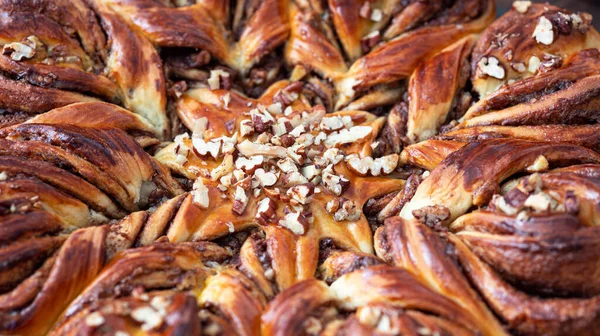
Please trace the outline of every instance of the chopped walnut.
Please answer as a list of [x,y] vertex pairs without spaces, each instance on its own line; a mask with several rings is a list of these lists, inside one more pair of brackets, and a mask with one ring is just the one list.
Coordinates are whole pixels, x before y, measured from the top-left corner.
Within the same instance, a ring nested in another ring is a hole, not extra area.
[[308,222],[306,218],[299,212],[291,212],[287,214],[286,213],[285,217],[278,222],[280,226],[284,227],[296,234],[301,235],[305,234],[308,229]]
[[349,129],[343,129],[338,132],[331,133],[325,141],[325,145],[329,147],[333,147],[339,145],[355,142],[366,137],[372,133],[372,127],[368,126],[355,126]]
[[142,323],[142,330],[149,331],[159,327],[163,324],[163,317],[157,312],[153,308],[146,306],[134,309],[131,313],[132,318],[136,321]]
[[285,173],[289,173],[291,172],[298,171],[298,167],[297,166],[291,158],[286,157],[286,158],[277,161],[277,165],[280,170]]
[[208,125],[208,118],[204,117],[203,117],[196,119],[194,122],[193,129],[192,138],[202,138],[204,137],[204,133],[207,129]]
[[317,335],[323,330],[323,326],[320,320],[316,318],[311,316],[312,317],[308,317],[303,323],[303,325],[305,332],[309,335]]
[[541,16],[535,29],[533,34],[533,38],[539,43],[546,45],[551,45],[554,40],[554,34],[552,22],[545,17]]
[[274,95],[273,100],[275,102],[280,103],[284,106],[289,106],[293,102],[298,99],[298,98],[303,86],[302,82],[297,81],[291,83]]
[[329,117],[326,117],[321,120],[320,126],[322,130],[331,131],[336,131],[341,129],[345,126],[343,121],[341,117],[339,116],[333,116]]
[[16,42],[12,42],[14,43],[5,44],[3,48],[3,55],[10,55],[10,58],[15,61],[20,61],[24,58],[30,59],[34,57],[36,53],[35,48],[28,45],[24,43]]
[[255,216],[255,220],[262,225],[266,225],[275,218],[276,214],[275,209],[276,211],[276,203],[271,199],[266,197],[257,203],[257,212]]
[[233,159],[233,155],[228,155],[223,159],[222,163],[211,171],[211,180],[216,181],[220,179],[223,176],[233,171],[234,170]]
[[332,214],[335,221],[346,221],[344,220],[355,221],[361,218],[361,209],[358,208],[355,203],[345,198],[342,197],[330,200],[326,205],[326,211],[331,214]]
[[322,170],[318,168],[314,165],[310,165],[303,167],[301,170],[302,174],[307,180],[311,181],[315,178],[319,176]]
[[85,323],[87,326],[94,327],[98,327],[105,323],[105,318],[98,312],[94,312],[85,317]]
[[205,156],[209,154],[216,159],[218,156],[221,149],[221,141],[217,139],[206,142],[201,138],[196,137],[192,139],[192,143],[194,151],[200,156]]
[[373,307],[366,306],[360,308],[357,313],[358,313],[358,318],[361,323],[367,326],[372,327],[376,326],[380,319],[382,315],[382,313],[380,309]]
[[529,172],[539,172],[547,170],[549,166],[549,164],[546,158],[542,155],[539,155],[532,165],[529,166],[525,169]]
[[278,177],[275,173],[271,172],[265,172],[265,170],[261,168],[260,168],[255,171],[254,176],[259,182],[261,186],[265,187],[269,187],[274,185],[277,181]]
[[477,67],[481,74],[488,75],[495,78],[500,79],[504,79],[506,74],[504,68],[500,64],[498,59],[494,57],[482,57],[478,63]]
[[529,72],[533,74],[537,73],[539,68],[541,64],[541,60],[536,56],[535,55],[530,57],[528,65],[528,72]]
[[350,185],[350,181],[343,176],[338,176],[333,174],[328,171],[324,171],[322,175],[322,181],[326,188],[339,197]]
[[366,19],[370,19],[372,12],[371,5],[369,1],[365,1],[363,5],[361,7],[359,11],[359,16]]
[[241,216],[245,210],[248,203],[248,196],[247,198],[246,192],[241,186],[237,186],[234,195],[234,199],[232,208],[232,212],[237,215]]
[[526,13],[532,4],[532,2],[530,1],[514,1],[513,4],[513,8],[518,12],[523,14]]
[[527,71],[527,68],[524,63],[520,62],[516,62],[518,63],[512,63],[511,65],[513,69],[520,73],[523,73]]
[[208,192],[209,192],[208,188],[205,186],[202,178],[197,178],[193,185],[193,188],[191,192],[192,198],[192,202],[197,205],[204,209],[208,208],[210,200]]
[[378,22],[382,20],[383,16],[383,12],[379,9],[373,9],[371,14],[370,19],[375,22]]
[[300,172],[296,171],[292,171],[284,175],[282,182],[285,186],[291,186],[299,184],[307,183],[309,182]]
[[354,172],[362,176],[366,176],[370,170],[372,176],[378,176],[382,174],[389,174],[393,172],[397,166],[399,161],[399,157],[397,154],[393,154],[378,158],[374,159],[368,156],[363,158],[359,158],[359,156],[355,154],[351,154],[345,158],[349,168]]
[[251,172],[253,171],[262,165],[264,161],[264,157],[261,155],[253,155],[255,156],[251,156],[248,158],[242,157],[238,157],[238,158],[235,162],[235,167],[242,170],[246,172]]
[[243,136],[247,136],[253,134],[254,130],[254,128],[253,124],[251,120],[245,119],[247,120],[242,120],[240,123],[240,134]]
[[305,183],[303,184],[296,185],[287,190],[287,194],[292,200],[300,204],[304,205],[310,203],[311,197],[314,193],[314,188],[315,188],[313,183]]
[[214,70],[211,70],[209,79],[207,80],[209,86],[211,90],[225,89],[229,89],[227,87],[227,83],[231,81],[229,77],[231,76],[228,72],[218,69]]
[[256,155],[262,155],[266,157],[276,157],[283,158],[287,157],[287,152],[285,148],[278,146],[274,146],[267,144],[261,144],[253,143],[245,139],[243,142],[237,145],[239,152],[246,157],[250,157]]
[[550,210],[550,207],[552,203],[552,199],[547,193],[541,192],[529,196],[524,204],[527,207],[529,207],[538,212],[542,212]]
[[362,38],[361,41],[361,47],[363,52],[366,53],[370,52],[377,44],[381,42],[381,38],[380,31],[376,30]]

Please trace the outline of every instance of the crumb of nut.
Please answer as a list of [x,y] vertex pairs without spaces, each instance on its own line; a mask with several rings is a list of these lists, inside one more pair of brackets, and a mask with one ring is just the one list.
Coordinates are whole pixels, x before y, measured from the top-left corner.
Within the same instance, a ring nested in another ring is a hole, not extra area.
[[291,212],[286,214],[284,218],[279,221],[279,225],[288,229],[294,233],[300,235],[304,235],[308,227],[308,223],[306,219],[302,215],[300,212]]
[[546,45],[551,45],[554,41],[554,35],[553,26],[550,20],[543,16],[541,16],[535,29],[533,34],[533,38],[539,43]]
[[481,74],[487,75],[499,79],[504,79],[506,74],[505,75],[505,70],[500,64],[498,59],[494,57],[482,57],[478,63],[477,67]]
[[204,134],[204,133],[207,129],[208,125],[208,118],[204,117],[200,117],[202,118],[195,119],[193,127],[192,138],[203,138]]
[[322,170],[318,168],[314,165],[307,165],[309,166],[302,167],[301,171],[303,176],[309,181],[311,181],[316,177],[320,175],[321,171]]
[[340,131],[331,133],[325,140],[324,144],[329,147],[333,147],[337,145],[341,145],[355,142],[366,137],[371,134],[373,130],[371,126],[355,126],[349,129],[341,129]]
[[232,233],[236,232],[235,231],[235,227],[233,223],[229,221],[225,223],[227,227],[229,232]]
[[292,172],[285,174],[282,181],[285,186],[291,186],[299,184],[301,184],[309,182],[300,172],[296,171],[292,171]]
[[233,171],[234,170],[233,159],[233,155],[227,155],[223,160],[220,165],[215,168],[211,171],[211,180],[216,181],[220,179],[223,176]]
[[532,164],[525,169],[529,172],[539,172],[547,170],[549,168],[549,164],[546,158],[542,155],[541,155],[536,158],[536,159],[533,164]]
[[371,5],[369,1],[365,1],[364,3],[359,10],[359,16],[366,19],[370,19],[372,12]]
[[375,22],[378,22],[382,20],[383,16],[383,12],[379,9],[373,9],[371,14],[370,19]]
[[277,162],[277,165],[280,170],[285,173],[289,173],[291,172],[298,171],[298,168],[291,158],[287,158],[282,159]]
[[232,208],[232,212],[237,215],[241,216],[245,210],[248,203],[248,196],[247,196],[245,191],[242,187],[238,186],[237,185],[234,195],[234,200]]
[[231,95],[228,91],[223,97],[222,95],[222,100],[226,109],[228,108],[231,101]]
[[94,312],[85,317],[85,324],[91,327],[96,327],[100,326],[105,323],[105,318],[98,312]]
[[325,187],[339,197],[349,186],[351,182],[343,176],[338,176],[326,171],[322,176],[322,181]]
[[363,52],[366,53],[370,52],[377,44],[381,42],[381,36],[379,31],[375,30],[361,39],[361,47]]
[[267,107],[267,111],[272,114],[279,114],[283,113],[282,105],[280,102],[276,102]]
[[335,221],[355,221],[361,218],[361,209],[357,207],[355,203],[345,198],[341,197],[339,198],[330,200],[326,205],[326,211],[331,214],[332,214]]
[[331,131],[336,131],[341,129],[344,128],[344,124],[342,118],[338,115],[334,116],[326,117],[321,120],[320,127],[322,130]]
[[420,327],[422,328],[417,329],[417,334],[423,336],[432,336],[435,334],[429,328],[425,327]]
[[259,224],[266,225],[270,221],[274,219],[276,215],[275,211],[276,205],[274,201],[267,197],[266,197],[257,203],[257,212],[255,218]]
[[320,333],[323,328],[323,326],[320,320],[314,317],[310,317],[305,320],[303,324],[305,331],[308,335],[316,335]]
[[345,160],[347,164],[349,169],[350,169],[355,173],[361,176],[366,176],[370,169],[373,163],[373,159],[370,157],[366,157],[361,159],[357,154],[351,154],[353,155],[346,156]]
[[280,146],[274,146],[267,144],[263,144],[253,143],[248,140],[244,140],[243,142],[237,145],[237,148],[242,155],[246,157],[250,157],[254,155],[262,155],[266,157],[275,157],[284,158],[287,156],[287,152],[285,148]]
[[242,136],[246,136],[250,135],[254,132],[254,128],[252,124],[252,121],[248,119],[247,119],[240,121],[240,133]]
[[265,170],[261,168],[260,168],[255,171],[254,176],[259,182],[261,186],[265,187],[269,187],[274,185],[277,181],[278,177],[275,173],[271,172],[265,172]]
[[532,2],[530,1],[514,1],[513,4],[513,8],[518,12],[523,14],[526,13],[532,4]]
[[529,62],[527,70],[531,73],[534,74],[538,72],[538,71],[539,66],[540,68],[541,62],[540,58],[534,55],[529,59]]
[[208,188],[204,184],[203,178],[199,178],[194,182],[192,191],[190,192],[192,196],[192,202],[197,205],[204,209],[208,208],[210,199],[209,198],[209,192]]
[[358,318],[361,323],[365,325],[370,327],[374,327],[378,322],[382,315],[382,313],[380,309],[373,307],[366,306],[359,309],[358,314]]
[[218,156],[221,149],[221,141],[216,139],[207,142],[202,138],[195,137],[197,138],[192,138],[192,143],[194,151],[200,156],[205,156],[209,154],[216,159]]
[[136,321],[142,323],[142,330],[147,331],[157,328],[163,324],[163,317],[157,312],[152,308],[148,306],[145,306],[134,309],[131,313],[132,318]]
[[523,73],[527,71],[527,68],[524,63],[520,62],[516,62],[518,63],[512,63],[511,65],[513,69],[520,73]]
[[0,181],[4,181],[8,179],[8,175],[5,171],[1,171],[3,172],[0,172]]
[[223,88],[224,80],[226,78],[228,79],[230,75],[229,73],[222,70],[216,69],[218,70],[211,70],[209,80],[208,78],[208,83],[211,90],[217,90]]
[[10,58],[15,61],[20,61],[24,58],[29,59],[34,57],[36,52],[34,48],[27,44],[18,42],[12,42],[14,43],[5,44],[3,48],[3,55],[10,55]]
[[114,335],[117,336],[130,336],[130,334],[124,331],[122,331],[118,330],[117,332],[116,330]]
[[494,195],[492,199],[491,204],[501,211],[505,214],[509,215],[513,215],[517,214],[518,209],[512,206],[506,202],[505,198],[500,195]]
[[169,300],[163,296],[158,295],[152,298],[151,302],[150,300],[150,305],[157,311],[162,315],[165,316],[166,314],[167,309],[170,304]]
[[535,194],[529,196],[525,202],[524,205],[533,209],[536,211],[541,212],[550,210],[551,200],[550,196],[542,192]]
[[387,315],[383,315],[380,319],[376,327],[376,330],[382,332],[392,334],[397,334],[399,331],[397,327],[393,327],[391,319]]
[[270,269],[265,270],[264,275],[268,280],[272,280],[274,278],[275,274],[273,269],[272,268],[268,268]]
[[251,156],[248,158],[242,157],[238,157],[238,158],[235,162],[235,167],[238,169],[248,172],[254,171],[254,170],[262,165],[264,161],[264,157],[261,155],[253,155],[255,156]]
[[287,190],[287,194],[291,199],[303,205],[307,204],[311,201],[311,197],[314,193],[314,185],[311,183],[302,184],[296,185]]
[[395,154],[391,154],[389,155],[383,156],[375,159],[371,167],[371,174],[374,176],[378,176],[382,174],[387,175],[392,173],[396,168],[398,164],[399,160],[399,155]]

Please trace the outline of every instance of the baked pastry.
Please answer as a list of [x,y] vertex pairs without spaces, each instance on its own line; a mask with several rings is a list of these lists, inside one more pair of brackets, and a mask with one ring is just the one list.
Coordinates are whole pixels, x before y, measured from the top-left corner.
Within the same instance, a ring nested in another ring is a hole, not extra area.
[[348,0],[182,1],[126,0],[47,1],[9,0],[0,3],[0,211],[0,334],[61,335],[205,334],[210,335],[345,335],[366,334],[463,335],[596,335],[600,317],[596,225],[600,218],[600,141],[597,115],[600,83],[600,40],[590,15],[518,0],[510,12],[496,20],[493,0]]

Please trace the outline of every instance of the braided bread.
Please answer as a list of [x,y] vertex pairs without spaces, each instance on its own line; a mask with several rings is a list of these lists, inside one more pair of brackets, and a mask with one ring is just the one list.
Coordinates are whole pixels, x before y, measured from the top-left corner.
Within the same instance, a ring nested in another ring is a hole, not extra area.
[[516,1],[510,11],[496,20],[494,0],[266,0],[262,1],[172,0],[0,0],[0,331],[4,335],[600,335],[600,294],[598,246],[600,217],[600,38],[588,13],[575,13],[547,4]]

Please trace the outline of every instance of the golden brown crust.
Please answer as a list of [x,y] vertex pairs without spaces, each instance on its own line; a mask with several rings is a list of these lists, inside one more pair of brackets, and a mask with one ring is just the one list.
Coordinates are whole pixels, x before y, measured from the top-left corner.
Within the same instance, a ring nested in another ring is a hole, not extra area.
[[[544,61],[544,55],[555,55],[565,61],[578,51],[590,48],[598,48],[600,41],[598,33],[590,24],[588,14],[577,13],[582,24],[573,24],[569,17],[572,13],[566,10],[546,4],[538,4],[534,3],[523,13],[513,9],[489,26],[482,35],[474,50],[472,58],[472,78],[475,91],[484,96],[494,91],[503,84],[511,80],[518,80],[529,77],[537,72],[537,68],[532,64],[531,57],[535,56],[539,60]],[[483,57],[496,59],[504,70],[504,76],[493,77],[482,73],[478,65]],[[542,17],[552,24],[550,41],[540,37],[536,39],[534,33]],[[527,69],[531,65],[531,72]],[[521,64],[526,69],[521,69]]]
[[[329,287],[323,283],[315,280],[306,280],[295,285],[283,292],[270,303],[263,317],[263,334],[276,335],[285,335],[291,332],[295,334],[307,334],[324,331],[334,334],[333,330],[344,335],[382,333],[404,333],[427,329],[442,332],[454,331],[458,335],[467,335],[472,334],[465,310],[458,305],[426,287],[416,278],[405,270],[388,266],[375,266],[346,274],[337,280]],[[353,312],[346,317],[338,313],[338,309]]]
[[445,159],[419,187],[414,197],[401,212],[401,217],[408,219],[414,218],[413,211],[427,206],[437,205],[448,208],[451,214],[448,220],[452,220],[465,213],[473,205],[480,206],[488,202],[492,196],[499,188],[499,184],[507,178],[533,164],[539,156],[543,155],[548,162],[564,162],[597,163],[600,158],[597,153],[582,147],[572,145],[534,142],[512,139],[496,139],[472,142],[468,144]]
[[[52,1],[5,1],[0,6],[0,24],[2,32],[0,36],[3,52],[0,56],[0,68],[3,72],[1,80],[5,87],[7,99],[3,99],[2,108],[10,111],[9,115],[23,111],[30,114],[44,112],[70,103],[92,101],[96,98],[119,104],[146,118],[160,137],[167,136],[167,130],[165,81],[162,71],[162,65],[157,52],[149,42],[131,30],[100,2],[77,1],[62,1],[58,3]],[[34,99],[23,99],[22,95],[34,94]]]
[[98,276],[69,307],[53,332],[57,335],[99,332],[110,334],[119,331],[130,333],[149,332],[161,334],[170,334],[180,332],[199,334],[218,332],[228,334],[233,332],[238,335],[256,335],[259,329],[260,313],[265,304],[264,298],[251,282],[236,270],[218,267],[213,269],[203,265],[223,261],[230,256],[225,250],[211,243],[200,242],[176,244],[158,243],[145,247],[119,252]]

